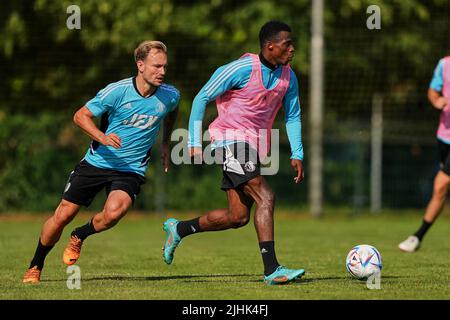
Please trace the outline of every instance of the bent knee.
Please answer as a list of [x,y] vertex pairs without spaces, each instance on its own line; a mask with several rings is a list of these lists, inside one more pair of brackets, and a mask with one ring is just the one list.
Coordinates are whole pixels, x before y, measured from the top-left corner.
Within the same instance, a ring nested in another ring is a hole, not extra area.
[[433,196],[435,197],[444,198],[446,197],[448,192],[448,188],[444,187],[437,187],[439,188],[435,188],[434,191]]
[[103,211],[103,222],[106,227],[111,227],[117,224],[120,220],[126,213],[127,212],[127,208],[122,206],[105,206],[104,210]]
[[79,206],[69,202],[65,201],[61,201],[61,202],[58,207],[55,211],[53,218],[54,222],[59,226],[65,226],[71,222],[78,212],[79,210]]
[[437,183],[434,185],[433,192],[435,196],[445,197],[447,195],[449,186],[447,183]]
[[232,228],[239,228],[245,226],[249,221],[249,216],[250,215],[247,214],[243,215],[235,216],[230,219],[230,223]]

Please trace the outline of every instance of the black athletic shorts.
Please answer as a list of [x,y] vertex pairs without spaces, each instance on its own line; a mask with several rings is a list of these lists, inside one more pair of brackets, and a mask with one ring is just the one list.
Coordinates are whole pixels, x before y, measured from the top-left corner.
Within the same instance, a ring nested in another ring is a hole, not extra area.
[[440,164],[440,170],[441,170],[445,173],[450,176],[450,145],[443,142],[439,140],[436,141],[438,141],[438,145]]
[[104,169],[98,168],[92,165],[85,160],[82,160],[71,173],[63,193],[62,198],[75,204],[88,207],[98,193],[104,188],[107,196],[112,190],[122,190],[128,193],[133,202],[133,204],[140,191],[140,186],[145,183],[146,178],[136,173],[128,172],[123,172],[110,169]]
[[244,142],[237,142],[230,145],[215,149],[215,155],[216,163],[222,164],[223,170],[223,177],[221,189],[224,190],[236,188],[261,174],[260,163],[259,157],[257,152],[254,148],[250,147],[248,143]]

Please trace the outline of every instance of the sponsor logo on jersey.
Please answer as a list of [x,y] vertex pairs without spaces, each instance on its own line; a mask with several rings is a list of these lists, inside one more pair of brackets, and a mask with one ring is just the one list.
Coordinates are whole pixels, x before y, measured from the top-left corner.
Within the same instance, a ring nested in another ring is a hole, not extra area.
[[140,129],[147,129],[151,127],[158,119],[158,117],[144,114],[134,114],[131,120],[124,120],[122,123],[125,125],[134,127]]

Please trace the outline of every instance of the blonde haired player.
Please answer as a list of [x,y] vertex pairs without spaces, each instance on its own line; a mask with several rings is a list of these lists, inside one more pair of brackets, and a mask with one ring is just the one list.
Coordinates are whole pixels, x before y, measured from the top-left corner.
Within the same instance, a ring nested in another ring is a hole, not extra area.
[[[82,206],[89,206],[98,192],[105,188],[107,198],[102,211],[96,214],[88,223],[73,230],[63,256],[64,264],[73,265],[79,258],[82,245],[88,236],[112,228],[127,212],[134,202],[142,184],[145,183],[145,174],[150,159],[150,155],[161,125],[164,121],[162,155],[164,168],[166,172],[169,164],[169,138],[177,113],[177,106],[180,98],[178,90],[164,83],[167,65],[167,48],[161,41],[145,41],[136,48],[134,55],[137,68],[137,75],[108,85],[74,114],[74,122],[93,140],[84,157],[71,174],[59,204],[54,213],[44,224],[34,256],[23,278],[24,283],[39,283],[45,257],[58,241],[65,226],[72,221]],[[101,128],[95,125],[92,118],[101,116]]]

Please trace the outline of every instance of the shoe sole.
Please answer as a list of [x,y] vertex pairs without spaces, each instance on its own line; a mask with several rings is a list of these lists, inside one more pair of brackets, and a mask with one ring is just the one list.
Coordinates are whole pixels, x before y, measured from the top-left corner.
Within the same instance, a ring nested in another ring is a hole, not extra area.
[[78,259],[70,259],[70,261],[67,261],[63,259],[64,264],[68,265],[68,266],[72,265],[76,263]]
[[171,231],[170,230],[169,226],[166,226],[166,223],[163,223],[163,230],[166,234],[166,240],[162,249],[162,254],[164,262],[168,265],[172,264],[173,258],[172,259],[170,262],[166,260],[165,254],[165,250],[168,236],[170,236],[167,234]]
[[411,251],[406,250],[399,247],[399,250],[405,253],[413,253],[417,251],[418,251],[419,248],[417,248]]
[[273,279],[269,281],[263,281],[268,285],[281,285],[288,284],[294,282],[296,281],[294,280],[300,279],[305,273],[305,271],[303,271],[303,272],[294,277],[290,280],[284,281],[279,281],[275,280],[278,278]]
[[22,283],[26,284],[30,283],[31,284],[39,283],[41,281],[39,280],[23,280]]

